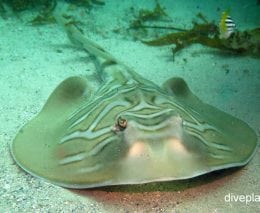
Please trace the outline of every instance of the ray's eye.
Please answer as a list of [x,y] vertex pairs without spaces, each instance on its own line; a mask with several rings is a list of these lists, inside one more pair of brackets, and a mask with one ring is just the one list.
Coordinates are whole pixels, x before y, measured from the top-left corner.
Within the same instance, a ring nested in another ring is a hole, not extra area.
[[123,118],[120,116],[116,119],[116,120],[115,124],[112,129],[114,132],[117,132],[125,130],[125,129],[127,126],[127,120]]
[[117,125],[120,131],[124,130],[127,126],[127,120],[125,119],[120,116],[117,120]]

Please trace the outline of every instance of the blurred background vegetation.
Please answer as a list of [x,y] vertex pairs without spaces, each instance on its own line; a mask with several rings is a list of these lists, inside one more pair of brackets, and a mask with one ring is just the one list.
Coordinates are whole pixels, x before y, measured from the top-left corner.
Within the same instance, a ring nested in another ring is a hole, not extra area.
[[[54,6],[58,0],[0,0],[0,12],[4,12],[6,7],[6,6],[11,8],[14,11],[21,11],[29,9],[38,8],[49,8]],[[103,5],[104,3],[104,1],[100,0],[59,0],[61,1],[65,1],[65,2],[81,6],[90,7],[93,5]]]

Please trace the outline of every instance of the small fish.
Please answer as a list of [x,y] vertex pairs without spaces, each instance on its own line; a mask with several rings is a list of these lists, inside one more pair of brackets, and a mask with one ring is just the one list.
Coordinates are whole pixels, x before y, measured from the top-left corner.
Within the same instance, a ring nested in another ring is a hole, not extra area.
[[226,11],[222,13],[221,19],[219,24],[219,28],[220,36],[219,34],[220,39],[228,39],[231,35],[232,34],[234,33],[236,29],[236,25],[232,19],[229,15],[229,13],[230,12]]

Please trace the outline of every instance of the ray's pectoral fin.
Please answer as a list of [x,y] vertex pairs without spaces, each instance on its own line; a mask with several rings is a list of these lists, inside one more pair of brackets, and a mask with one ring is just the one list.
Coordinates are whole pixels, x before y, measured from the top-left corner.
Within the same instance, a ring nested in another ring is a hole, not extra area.
[[174,77],[169,79],[163,84],[163,87],[169,94],[183,98],[184,98],[192,94],[188,87],[188,86],[185,81],[182,78]]
[[87,85],[86,79],[78,77],[70,77],[62,82],[54,91],[51,95],[40,113],[20,130],[11,146],[12,153],[17,163],[26,171],[34,175],[48,179],[52,179],[55,183],[56,179],[62,179],[61,175],[65,174],[57,170],[57,153],[53,153],[62,136],[66,130],[68,125],[66,121],[72,112],[77,109],[82,103],[86,101],[90,92]]
[[174,97],[177,102],[183,107],[183,111],[180,113],[183,119],[184,138],[183,139],[188,146],[194,147],[194,145],[200,149],[204,159],[203,161],[207,163],[208,170],[215,170],[219,168],[225,168],[244,165],[252,158],[257,146],[257,138],[255,132],[244,122],[216,108],[204,103],[196,96],[192,93],[183,79],[179,78],[171,78],[163,84],[163,88]]
[[73,76],[68,78],[62,82],[60,84],[53,92],[49,98],[43,109],[43,112],[48,110],[48,114],[54,110],[58,112],[62,112],[63,115],[64,113],[63,109],[64,110],[70,110],[79,105],[79,104],[82,100],[83,97],[85,100],[90,96],[91,92],[88,86],[86,79],[77,76]]

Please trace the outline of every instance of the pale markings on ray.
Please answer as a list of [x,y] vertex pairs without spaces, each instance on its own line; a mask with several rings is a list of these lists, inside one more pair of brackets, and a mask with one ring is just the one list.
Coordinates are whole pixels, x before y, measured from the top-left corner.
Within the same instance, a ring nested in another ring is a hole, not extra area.
[[[133,116],[137,118],[151,118],[158,117],[166,113],[173,111],[172,109],[163,109],[165,110],[161,110],[157,112],[149,114],[148,113],[144,115],[144,114],[133,113],[131,112],[132,113],[128,112],[124,113],[125,116]],[[143,108],[146,109],[148,108]],[[134,111],[137,112],[139,111]],[[131,111],[130,109],[129,111]]]
[[72,163],[84,160],[85,159],[88,157],[90,157],[98,154],[102,148],[112,142],[117,137],[113,136],[110,136],[100,142],[97,143],[88,153],[85,151],[80,151],[77,153],[76,153],[69,155],[63,157],[59,162],[60,165],[63,165]]
[[[98,125],[104,116],[105,116],[114,108],[120,106],[125,106],[125,107],[129,106],[129,103],[125,101],[116,101],[114,102],[108,103],[103,110],[98,110],[102,112],[95,118],[95,119],[87,130],[83,131],[75,131],[72,133],[63,137],[60,143],[64,143],[76,137],[78,138],[93,139],[111,131],[111,127],[107,127],[94,132],[91,130],[94,130]],[[126,113],[123,115],[131,115],[136,117],[145,118],[152,118],[157,117],[165,113],[172,111],[172,109],[166,109],[155,113],[149,114],[145,116],[134,113],[132,112],[137,112],[143,109],[152,109],[150,108],[156,109],[160,109],[159,107],[155,107],[142,101],[133,108],[133,110],[129,110],[133,113]],[[145,129],[149,130],[161,128],[160,126],[156,127],[148,126],[143,126],[142,129]],[[89,113],[83,117],[86,119],[89,114]],[[82,119],[80,122],[78,121],[74,123],[78,123],[82,122]],[[166,125],[163,122],[162,125]],[[141,124],[138,126],[141,127]]]
[[93,166],[87,167],[82,167],[76,170],[77,173],[79,174],[90,173],[101,169],[101,167],[102,169],[104,165],[99,163]]
[[[108,97],[105,96],[107,95],[103,95],[97,99],[93,100],[93,102],[87,103],[87,109],[86,106],[82,106],[81,108],[76,111],[72,113],[68,119],[69,120],[73,119],[74,118],[79,114],[79,116],[80,118],[76,120],[76,121],[71,124],[69,128],[72,128],[77,125],[84,120],[93,112],[100,106],[98,105],[94,105],[92,108],[88,107],[94,104],[92,103],[96,104],[95,103],[100,101],[100,102],[104,101],[103,102],[111,100],[115,98],[118,94],[114,89],[112,94]],[[130,91],[134,90],[134,88],[128,88],[119,92],[122,93],[126,93]],[[88,111],[82,115],[82,111]]]
[[147,126],[149,125],[143,125],[135,121],[132,121],[133,124],[139,129],[143,131],[157,131],[166,127],[168,126],[166,125],[170,125],[169,124],[166,119],[165,121],[158,123],[160,124],[151,125]]
[[100,136],[110,132],[111,131],[111,127],[110,126],[94,131],[90,130],[80,131],[76,131],[68,135],[64,136],[61,140],[59,144],[62,144],[67,142],[73,139],[80,138],[88,140],[89,139],[94,139],[100,137]]
[[222,144],[215,143],[207,141],[204,137],[200,135],[198,131],[195,130],[197,129],[186,129],[187,132],[189,132],[189,134],[195,137],[196,137],[201,140],[203,144],[209,147],[214,147],[227,152],[232,152],[232,149],[229,149],[231,148]]

